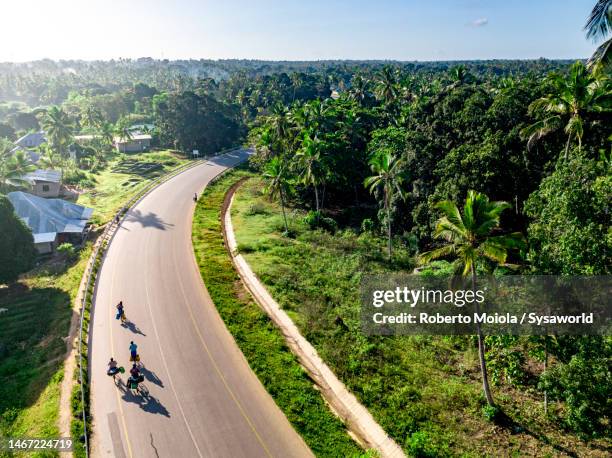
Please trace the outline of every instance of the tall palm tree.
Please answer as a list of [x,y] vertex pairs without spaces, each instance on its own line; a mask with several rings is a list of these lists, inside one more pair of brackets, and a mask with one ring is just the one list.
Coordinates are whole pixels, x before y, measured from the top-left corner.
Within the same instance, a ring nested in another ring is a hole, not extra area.
[[529,108],[529,112],[536,117],[537,121],[521,131],[522,138],[528,138],[528,148],[532,147],[540,138],[563,127],[567,137],[565,149],[565,159],[567,159],[572,140],[577,140],[579,149],[581,148],[586,119],[585,115],[598,112],[610,111],[612,99],[609,82],[603,77],[597,77],[589,72],[585,65],[578,61],[571,66],[569,75],[565,77],[553,72],[546,79],[551,88],[551,92],[545,96],[534,101]]
[[369,81],[360,75],[357,75],[352,78],[351,83],[351,87],[349,93],[350,98],[358,102],[361,106],[365,106],[368,100],[371,96],[369,92]]
[[600,64],[606,67],[612,63],[612,37],[607,38],[612,32],[612,0],[598,0],[588,18],[584,28],[587,38],[594,41],[605,40],[596,50],[588,61],[589,68],[590,67]]
[[[492,235],[493,231],[499,227],[501,213],[512,206],[506,202],[490,201],[486,195],[469,190],[462,213],[453,201],[444,201],[436,203],[436,208],[442,211],[443,215],[438,221],[433,235],[435,239],[442,239],[446,241],[445,245],[421,254],[417,259],[420,264],[426,264],[436,259],[448,257],[455,257],[454,263],[455,271],[465,276],[471,276],[472,289],[476,288],[476,266],[486,260],[501,265],[506,265],[508,250],[525,247],[525,240],[521,233],[514,233],[506,235]],[[479,323],[477,323],[478,346],[483,388],[488,405],[494,405],[489,383],[485,358],[484,337]]]
[[72,143],[74,128],[74,122],[70,117],[63,109],[56,106],[52,106],[44,112],[41,124],[46,133],[49,142],[56,152],[65,155],[67,146]]
[[267,183],[266,187],[266,191],[272,199],[278,196],[280,200],[286,234],[289,231],[288,226],[285,207],[286,207],[286,199],[290,191],[291,185],[287,172],[286,164],[284,164],[282,159],[278,156],[274,156],[271,160],[267,162],[263,172],[263,176]]
[[385,66],[381,71],[379,80],[376,86],[376,94],[379,100],[383,100],[388,105],[394,103],[398,96],[397,80],[395,70],[389,66]]
[[301,148],[296,155],[299,165],[302,169],[302,180],[304,184],[313,186],[315,193],[316,212],[320,212],[320,203],[319,188],[324,182],[326,172],[323,165],[321,155],[322,143],[317,138],[313,138],[307,133],[304,137]]
[[394,196],[404,197],[404,193],[401,187],[403,182],[403,178],[400,173],[400,169],[401,161],[389,152],[383,152],[372,155],[369,162],[373,175],[365,179],[364,186],[368,188],[372,194],[377,189],[382,187],[383,207],[386,214],[387,224],[388,252],[389,259],[391,259],[392,253],[392,230],[391,207]]

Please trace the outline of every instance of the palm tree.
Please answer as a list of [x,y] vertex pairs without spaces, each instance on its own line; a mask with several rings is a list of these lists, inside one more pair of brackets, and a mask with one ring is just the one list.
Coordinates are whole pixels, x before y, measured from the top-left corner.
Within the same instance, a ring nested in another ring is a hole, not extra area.
[[278,156],[274,156],[271,160],[267,162],[263,172],[263,177],[267,182],[266,191],[272,199],[278,196],[280,200],[286,234],[289,231],[288,226],[285,208],[287,195],[289,194],[291,188],[291,184],[288,178],[286,166],[283,164],[283,160]]
[[584,28],[587,38],[594,41],[605,40],[596,50],[588,61],[588,66],[591,67],[600,64],[605,67],[612,63],[612,37],[606,39],[612,31],[612,0],[598,0],[588,18]]
[[529,112],[538,119],[535,123],[525,128],[521,132],[522,138],[528,138],[528,146],[529,150],[542,137],[563,127],[567,137],[565,149],[565,159],[567,159],[572,140],[577,140],[579,149],[581,148],[585,122],[585,115],[598,112],[610,111],[611,103],[611,94],[608,81],[603,77],[597,77],[590,73],[582,62],[578,61],[571,66],[569,75],[565,77],[555,73],[550,74],[546,79],[552,90],[549,94],[534,101],[529,108]]
[[349,92],[349,97],[357,102],[362,106],[366,106],[367,100],[371,97],[369,91],[369,84],[368,80],[364,78],[360,75],[357,75],[352,78],[351,83],[351,88]]
[[[444,201],[436,203],[436,208],[442,211],[443,215],[438,221],[433,235],[435,239],[444,239],[447,243],[440,247],[421,254],[417,259],[420,264],[426,264],[436,259],[447,257],[452,257],[456,258],[454,262],[455,271],[465,276],[471,276],[472,289],[475,289],[477,265],[485,260],[505,266],[509,249],[522,248],[526,245],[523,235],[519,232],[506,235],[492,235],[493,230],[499,227],[500,216],[503,211],[511,207],[510,203],[492,201],[484,194],[469,190],[462,213],[453,201]],[[479,323],[477,323],[478,346],[483,388],[488,405],[494,405],[488,378],[485,357],[484,337]]]
[[67,146],[72,142],[74,127],[73,121],[63,109],[56,106],[52,106],[44,112],[42,120],[42,126],[52,147],[54,148],[56,152],[62,154]]
[[[23,177],[28,173],[34,171],[36,168],[25,151],[21,150],[17,150],[7,159],[0,161],[0,183],[5,185],[20,186],[27,185],[27,180]],[[4,153],[1,156],[6,157]]]
[[404,194],[401,186],[403,182],[403,178],[399,172],[401,161],[394,156],[389,152],[382,152],[384,153],[373,154],[369,162],[373,175],[365,179],[364,186],[368,188],[372,194],[377,189],[382,187],[383,195],[383,205],[387,221],[388,256],[391,260],[392,252],[392,231],[391,206],[393,199],[396,195],[403,198]]
[[115,125],[114,132],[119,138],[124,141],[128,141],[132,139],[133,135],[129,121],[125,118],[121,118]]
[[397,80],[396,75],[392,67],[386,66],[381,71],[379,80],[376,86],[376,94],[379,99],[384,101],[388,105],[392,104],[397,99],[398,95]]
[[92,129],[98,129],[102,126],[104,122],[104,118],[100,110],[93,105],[89,103],[85,108],[80,114],[81,122],[84,125]]
[[320,212],[320,206],[319,187],[324,181],[325,171],[322,164],[321,155],[322,144],[316,137],[312,138],[308,132],[304,137],[301,148],[296,155],[299,164],[302,168],[302,179],[304,184],[313,186],[315,193],[316,212]]

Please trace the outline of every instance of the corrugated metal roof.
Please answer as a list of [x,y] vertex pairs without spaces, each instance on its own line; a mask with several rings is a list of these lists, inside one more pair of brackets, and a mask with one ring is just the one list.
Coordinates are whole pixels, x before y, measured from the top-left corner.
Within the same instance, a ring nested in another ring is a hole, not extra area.
[[61,181],[62,174],[61,171],[55,170],[45,170],[39,169],[35,171],[24,175],[24,179],[30,182],[38,181],[42,181],[58,183]]
[[45,134],[44,130],[39,132],[26,134],[17,140],[15,144],[22,147],[37,147],[46,142]]
[[30,228],[35,236],[37,235],[57,233],[79,233],[83,231],[93,212],[93,209],[74,204],[70,202],[60,199],[46,199],[19,191],[9,193],[7,197],[11,201],[16,213]]

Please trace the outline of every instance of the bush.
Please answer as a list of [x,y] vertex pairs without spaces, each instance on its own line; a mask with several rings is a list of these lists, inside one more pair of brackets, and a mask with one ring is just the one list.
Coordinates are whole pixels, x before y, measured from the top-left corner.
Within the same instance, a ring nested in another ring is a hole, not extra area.
[[251,216],[263,214],[267,214],[268,213],[264,205],[260,202],[257,202],[251,205],[250,205],[249,209],[245,212],[246,216]]
[[368,218],[365,219],[361,221],[361,232],[373,233],[376,227],[376,225],[372,219]]
[[310,229],[314,229],[318,228],[326,230],[333,233],[339,228],[336,222],[333,218],[327,217],[322,216],[321,211],[309,211],[307,215],[304,218],[304,222],[308,225]]
[[482,409],[482,413],[485,418],[489,421],[491,422],[495,422],[499,420],[502,412],[501,409],[496,406],[492,406],[487,404],[487,405],[483,406]]
[[62,255],[64,255],[67,259],[71,259],[75,257],[76,251],[74,247],[71,243],[63,243],[57,247],[57,252]]
[[410,435],[406,443],[406,447],[410,455],[419,458],[431,458],[445,455],[442,451],[438,451],[430,434],[426,431],[416,431]]

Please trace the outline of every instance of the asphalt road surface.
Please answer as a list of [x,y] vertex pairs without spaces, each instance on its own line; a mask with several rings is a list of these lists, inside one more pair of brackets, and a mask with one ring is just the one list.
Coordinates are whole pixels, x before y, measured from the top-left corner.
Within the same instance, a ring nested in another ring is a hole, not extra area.
[[[97,457],[302,457],[313,455],[255,376],[218,314],[197,270],[191,242],[191,226],[194,207],[193,195],[200,192],[215,175],[245,158],[248,152],[237,152],[218,157],[183,173],[163,184],[148,195],[129,212],[112,241],[101,269],[96,293],[92,332],[91,361],[93,433],[92,454]],[[130,366],[128,348],[131,340],[138,345],[148,397],[133,394],[124,387]],[[105,374],[109,357],[113,357],[127,370],[118,386]],[[115,306],[122,299],[129,324],[123,326],[115,318]]]

